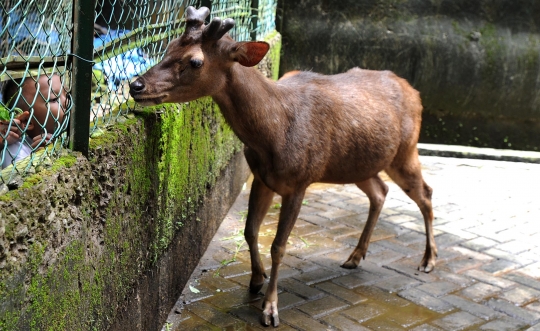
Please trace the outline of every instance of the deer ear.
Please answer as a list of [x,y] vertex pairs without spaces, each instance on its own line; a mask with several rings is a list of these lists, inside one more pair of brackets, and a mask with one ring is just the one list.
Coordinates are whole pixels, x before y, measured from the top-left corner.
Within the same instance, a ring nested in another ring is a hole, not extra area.
[[233,50],[231,54],[232,59],[238,62],[242,65],[247,67],[251,67],[257,65],[261,61],[268,51],[270,46],[265,42],[257,41],[255,42],[239,42],[234,45]]

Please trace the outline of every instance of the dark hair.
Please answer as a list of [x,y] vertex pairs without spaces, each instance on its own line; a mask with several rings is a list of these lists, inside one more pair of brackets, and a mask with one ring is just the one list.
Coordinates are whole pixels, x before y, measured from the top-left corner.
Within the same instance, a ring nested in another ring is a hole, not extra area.
[[12,108],[16,100],[17,99],[13,97],[18,93],[21,88],[22,84],[22,79],[16,79],[14,80],[10,80],[5,83],[3,88],[2,95],[2,103],[6,106]]

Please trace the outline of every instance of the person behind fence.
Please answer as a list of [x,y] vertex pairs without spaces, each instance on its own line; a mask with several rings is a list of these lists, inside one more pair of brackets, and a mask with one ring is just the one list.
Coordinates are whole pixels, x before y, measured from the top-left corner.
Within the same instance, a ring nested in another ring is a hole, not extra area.
[[54,74],[49,76],[43,74],[37,78],[26,78],[23,82],[15,80],[10,81],[5,85],[2,97],[3,104],[11,108],[16,107],[24,111],[11,121],[0,121],[0,141],[2,148],[0,154],[2,161],[2,169],[30,155],[32,151],[51,142],[58,134],[54,135],[57,127],[61,124],[64,118],[64,112],[66,105],[66,93],[59,75]]

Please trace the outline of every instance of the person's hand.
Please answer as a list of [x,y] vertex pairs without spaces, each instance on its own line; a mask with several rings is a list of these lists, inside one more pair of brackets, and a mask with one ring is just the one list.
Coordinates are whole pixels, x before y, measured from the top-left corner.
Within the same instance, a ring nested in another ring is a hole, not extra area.
[[35,149],[39,147],[42,147],[50,143],[53,137],[53,135],[49,133],[45,135],[44,134],[40,135],[37,136],[33,138],[32,145],[31,145],[33,149]]
[[[27,110],[13,119],[11,126],[9,121],[0,121],[0,144],[5,140],[8,145],[20,140],[22,134],[22,130],[24,130],[27,124],[30,114]],[[9,127],[9,132],[7,131]]]

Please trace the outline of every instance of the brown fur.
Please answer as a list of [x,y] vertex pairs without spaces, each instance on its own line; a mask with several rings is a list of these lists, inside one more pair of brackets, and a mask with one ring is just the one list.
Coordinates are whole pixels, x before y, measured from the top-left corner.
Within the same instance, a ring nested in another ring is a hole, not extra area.
[[[285,251],[287,240],[297,218],[306,188],[314,182],[339,183],[355,183],[370,199],[369,216],[357,247],[341,267],[354,269],[366,254],[370,237],[382,208],[388,188],[377,174],[383,170],[417,203],[424,217],[426,229],[426,250],[419,269],[428,272],[433,269],[437,251],[433,237],[432,223],[431,188],[423,181],[416,147],[420,128],[422,107],[419,94],[403,79],[388,71],[373,71],[354,68],[342,74],[327,76],[309,72],[294,72],[277,82],[269,80],[254,69],[242,65],[252,65],[260,60],[269,47],[260,43],[236,43],[227,34],[218,40],[205,40],[201,37],[205,27],[193,29],[171,43],[163,60],[132,84],[130,91],[136,101],[146,104],[166,102],[184,102],[208,95],[214,99],[233,130],[245,145],[245,156],[254,175],[254,180],[250,196],[245,236],[250,248],[252,266],[251,291],[259,292],[266,276],[257,247],[260,225],[271,203],[274,191],[283,197],[282,206],[276,236],[271,248],[272,262],[270,282],[263,305],[263,325],[279,324],[277,308],[277,287],[278,269]],[[192,68],[189,64],[192,58],[202,59],[204,63],[201,68]]]

